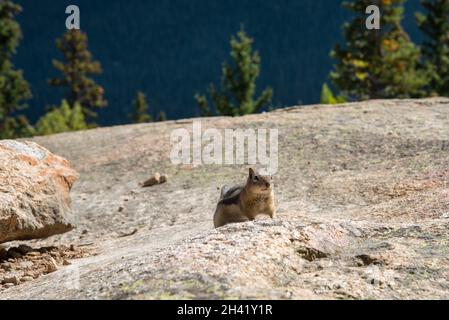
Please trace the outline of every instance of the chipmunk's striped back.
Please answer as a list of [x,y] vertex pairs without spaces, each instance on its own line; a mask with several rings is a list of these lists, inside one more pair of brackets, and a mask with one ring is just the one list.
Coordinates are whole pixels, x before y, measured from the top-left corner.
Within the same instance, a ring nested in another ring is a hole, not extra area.
[[214,226],[217,228],[232,223],[236,223],[254,220],[258,214],[265,214],[273,218],[275,217],[274,196],[273,186],[271,181],[271,177],[262,176],[250,169],[248,179],[245,185],[237,185],[233,187],[224,186],[221,191],[221,195],[214,216]]

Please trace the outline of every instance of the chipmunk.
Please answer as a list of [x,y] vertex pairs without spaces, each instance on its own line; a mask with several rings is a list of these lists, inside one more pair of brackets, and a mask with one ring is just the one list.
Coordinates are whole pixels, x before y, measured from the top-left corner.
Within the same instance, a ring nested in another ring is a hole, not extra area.
[[271,218],[275,218],[276,214],[274,203],[274,195],[272,177],[263,176],[257,173],[250,167],[248,178],[246,184],[232,187],[224,186],[221,191],[221,195],[214,215],[214,227],[218,228],[231,223],[236,223],[249,221],[253,221],[258,215],[263,214],[270,216]]

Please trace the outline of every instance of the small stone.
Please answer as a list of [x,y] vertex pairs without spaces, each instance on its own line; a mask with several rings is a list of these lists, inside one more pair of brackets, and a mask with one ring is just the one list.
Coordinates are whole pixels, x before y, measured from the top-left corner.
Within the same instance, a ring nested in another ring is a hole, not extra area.
[[30,261],[24,260],[26,261],[21,261],[18,263],[18,267],[21,269],[27,269],[32,268],[34,264],[32,263],[34,262]]
[[11,283],[15,285],[20,283],[18,282],[20,282],[18,277],[16,275],[8,277],[3,278],[3,279],[2,283],[5,284]]
[[123,232],[119,233],[118,237],[126,237],[131,236],[137,233],[138,231],[138,229],[136,228],[133,229],[127,232]]
[[0,267],[2,269],[6,271],[9,271],[11,268],[11,263],[9,262],[5,262],[1,264]]
[[54,258],[59,258],[60,257],[60,253],[58,252],[51,252],[50,255]]
[[25,255],[32,257],[40,256],[41,254],[40,252],[32,251],[33,252],[29,252]]
[[150,187],[159,184],[160,182],[161,177],[159,173],[155,173],[153,176],[142,184],[142,187]]
[[51,257],[50,258],[47,263],[46,273],[47,271],[47,273],[51,273],[57,271],[58,267],[55,260]]
[[123,212],[124,211],[124,207],[119,207],[118,210],[118,212]]
[[83,230],[82,233],[84,235],[88,233],[88,230]]
[[161,175],[159,183],[162,184],[167,182],[168,180],[168,175],[164,174],[162,175]]
[[7,289],[12,287],[15,285],[12,283],[6,283],[2,285]]
[[63,261],[63,265],[66,266],[71,265],[71,264],[68,260],[64,259]]
[[21,278],[22,283],[23,282],[26,282],[34,280],[35,279],[31,276],[25,276]]

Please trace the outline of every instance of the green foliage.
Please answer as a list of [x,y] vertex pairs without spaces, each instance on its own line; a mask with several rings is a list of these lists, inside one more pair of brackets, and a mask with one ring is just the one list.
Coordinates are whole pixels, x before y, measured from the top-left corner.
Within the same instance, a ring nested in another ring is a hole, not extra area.
[[87,129],[88,127],[85,121],[85,118],[81,106],[77,101],[74,105],[72,109],[66,100],[63,100],[61,106],[54,109],[45,114],[36,124],[35,134],[42,135],[46,135],[64,132],[83,130]]
[[[411,41],[401,25],[403,17],[403,0],[355,0],[348,2],[344,2],[344,6],[355,14],[355,18],[351,22],[344,25],[344,30],[346,41],[346,47],[336,46],[331,55],[337,60],[334,70],[331,74],[331,78],[336,87],[340,90],[345,97],[356,100],[386,98],[397,98],[418,97],[423,95],[422,88],[427,81],[425,73],[419,70],[420,51]],[[381,30],[368,30],[365,26],[366,15],[364,10],[373,3],[381,9]]]
[[101,65],[98,61],[94,61],[91,54],[88,49],[88,42],[87,35],[79,30],[72,29],[65,32],[61,39],[56,40],[56,47],[63,53],[64,61],[53,61],[54,67],[63,75],[59,78],[54,78],[49,80],[49,85],[60,87],[66,87],[65,100],[71,105],[75,105],[76,101],[81,104],[86,120],[90,120],[98,116],[94,110],[107,106],[107,102],[104,98],[104,90],[101,86],[97,85],[93,79],[89,78],[90,75],[97,75],[102,73]]
[[221,90],[219,92],[212,83],[208,91],[213,104],[214,110],[210,109],[208,101],[205,95],[196,94],[195,98],[199,106],[202,116],[209,116],[215,113],[228,116],[236,116],[258,112],[271,101],[273,93],[271,88],[266,88],[257,99],[253,99],[256,92],[256,81],[260,73],[260,66],[261,60],[258,52],[252,49],[253,40],[247,36],[243,28],[237,33],[237,37],[233,36],[231,39],[231,52],[232,66],[225,62],[223,63],[222,68]]
[[22,115],[16,115],[18,116],[4,118],[5,120],[1,122],[0,139],[13,139],[34,136],[34,128],[29,122],[26,116]]
[[0,139],[4,139],[29,136],[31,127],[25,117],[17,112],[28,107],[22,102],[32,97],[28,83],[24,78],[21,70],[16,70],[12,64],[11,59],[17,47],[22,36],[20,27],[14,17],[21,11],[21,7],[8,0],[2,0],[0,3]]
[[131,120],[135,123],[144,123],[153,121],[151,116],[148,112],[148,104],[144,93],[140,91],[138,91],[135,98],[133,102],[133,112],[130,116]]
[[330,105],[343,103],[347,102],[345,98],[341,96],[339,96],[335,97],[332,91],[326,83],[324,85],[323,83],[321,94],[321,104],[330,104]]
[[160,111],[157,116],[156,119],[157,122],[160,122],[167,121],[167,117],[164,111]]
[[421,3],[426,13],[425,15],[420,13],[416,14],[418,25],[421,30],[427,38],[422,45],[423,56],[425,61],[424,69],[428,72],[429,78],[429,82],[427,88],[427,94],[434,95],[449,96],[449,1],[445,0],[422,0]]

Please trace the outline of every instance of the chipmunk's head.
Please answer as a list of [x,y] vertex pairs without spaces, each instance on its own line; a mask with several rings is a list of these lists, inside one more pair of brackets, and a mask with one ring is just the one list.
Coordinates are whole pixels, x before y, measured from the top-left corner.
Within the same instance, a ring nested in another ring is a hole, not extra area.
[[258,173],[251,168],[249,170],[249,174],[247,182],[247,187],[252,193],[259,194],[268,194],[272,192],[273,186],[273,181],[271,176],[263,176]]

